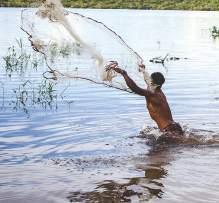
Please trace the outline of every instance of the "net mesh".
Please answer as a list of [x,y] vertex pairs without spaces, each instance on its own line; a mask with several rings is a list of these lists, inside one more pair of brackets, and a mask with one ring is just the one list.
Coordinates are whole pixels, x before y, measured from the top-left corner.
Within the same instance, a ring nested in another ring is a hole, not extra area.
[[143,64],[143,60],[140,55],[131,48],[123,39],[123,38],[103,23],[89,17],[71,11],[65,10],[59,0],[47,0],[37,9],[23,9],[21,16],[22,23],[21,28],[28,36],[34,50],[41,53],[44,57],[49,70],[48,72],[52,74],[51,79],[60,79],[60,77],[68,79],[82,79],[107,86],[131,92],[121,75],[112,70],[107,70],[106,66],[111,61],[117,61],[120,67],[126,70],[130,77],[136,80],[139,85],[144,85],[149,79],[147,72],[139,69],[139,64]]

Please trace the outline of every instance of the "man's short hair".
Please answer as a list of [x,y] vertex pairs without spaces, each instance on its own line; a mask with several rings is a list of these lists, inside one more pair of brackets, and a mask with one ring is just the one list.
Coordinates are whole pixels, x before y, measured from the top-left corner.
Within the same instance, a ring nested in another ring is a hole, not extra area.
[[159,85],[161,87],[165,81],[165,79],[162,73],[158,72],[155,72],[151,74],[151,78],[152,78],[154,84]]

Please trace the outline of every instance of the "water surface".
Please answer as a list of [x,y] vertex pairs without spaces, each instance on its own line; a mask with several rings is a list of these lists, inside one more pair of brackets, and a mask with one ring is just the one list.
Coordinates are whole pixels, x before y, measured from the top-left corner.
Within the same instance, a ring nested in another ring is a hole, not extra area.
[[[0,8],[0,25],[2,29],[0,36],[0,54],[1,58],[0,91],[0,202],[132,202],[215,202],[219,201],[219,159],[218,145],[184,146],[163,148],[155,151],[145,144],[145,140],[137,135],[144,125],[150,133],[157,134],[158,130],[154,129],[155,124],[150,118],[145,108],[145,102],[143,97],[96,85],[84,81],[70,82],[59,82],[54,87],[56,91],[53,100],[47,104],[48,97],[44,98],[45,102],[34,104],[28,99],[22,103],[19,96],[19,91],[26,90],[30,92],[42,82],[42,73],[46,68],[29,71],[20,76],[15,72],[9,77],[5,70],[5,65],[2,59],[7,53],[7,48],[15,43],[15,38],[27,39],[25,34],[20,31],[20,9],[12,8]],[[219,41],[211,39],[209,28],[219,23],[219,12],[161,11],[111,10],[91,10],[77,9],[76,11],[104,22],[122,36],[136,50],[143,56],[150,71],[162,71],[166,76],[166,83],[163,88],[167,96],[175,120],[181,123],[186,131],[204,139],[218,139],[219,133],[219,84],[218,80],[219,72]],[[165,64],[168,71],[161,65],[149,63],[149,59],[159,56],[164,56],[168,53],[175,57],[187,58],[186,60],[170,61]],[[31,80],[31,85],[24,82]]]

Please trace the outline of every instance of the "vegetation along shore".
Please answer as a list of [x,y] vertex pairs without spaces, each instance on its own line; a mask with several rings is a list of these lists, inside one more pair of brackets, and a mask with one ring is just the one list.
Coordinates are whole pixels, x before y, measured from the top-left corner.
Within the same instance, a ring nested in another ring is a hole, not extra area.
[[[65,7],[82,8],[89,8],[112,9],[143,9],[164,10],[199,10],[214,11],[219,10],[219,5],[218,0],[133,0],[78,0],[62,0],[62,4],[63,3]],[[0,3],[0,7],[34,7],[39,5],[41,1],[39,0],[1,0]]]

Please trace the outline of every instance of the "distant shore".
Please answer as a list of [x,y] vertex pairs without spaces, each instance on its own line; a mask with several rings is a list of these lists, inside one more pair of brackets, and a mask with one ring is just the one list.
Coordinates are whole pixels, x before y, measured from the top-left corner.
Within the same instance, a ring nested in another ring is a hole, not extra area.
[[[191,10],[212,11],[218,11],[219,9],[219,5],[218,0],[162,0],[136,0],[134,1],[128,0],[76,0],[62,0],[62,2],[65,7],[80,8],[87,8],[110,9],[135,9],[158,10]],[[2,0],[0,3],[0,7],[36,7],[41,4],[40,3],[38,3],[42,1],[36,0]]]

